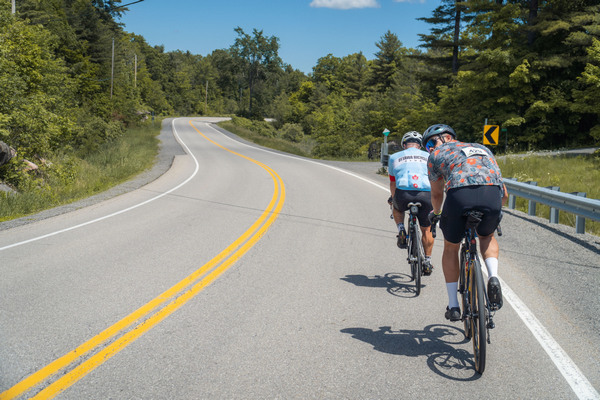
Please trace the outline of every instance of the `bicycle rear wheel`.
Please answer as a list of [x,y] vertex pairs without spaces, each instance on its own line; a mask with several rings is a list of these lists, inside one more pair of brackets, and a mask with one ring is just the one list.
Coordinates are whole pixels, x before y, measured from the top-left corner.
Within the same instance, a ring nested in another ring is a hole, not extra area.
[[422,268],[421,263],[419,257],[419,246],[416,225],[412,224],[410,231],[410,239],[409,256],[411,267],[411,271],[412,277],[415,283],[415,292],[416,296],[420,296],[421,286],[421,282]]
[[466,249],[464,243],[461,247],[459,265],[459,291],[461,295],[462,303],[462,308],[465,338],[470,339],[472,334],[471,327],[471,308],[469,298],[468,276],[469,270],[467,263]]
[[486,314],[487,310],[485,304],[485,294],[481,266],[477,258],[471,266],[472,270],[471,276],[472,280],[471,284],[472,288],[471,296],[472,316],[471,324],[473,347],[476,371],[480,374],[484,373],[486,360]]

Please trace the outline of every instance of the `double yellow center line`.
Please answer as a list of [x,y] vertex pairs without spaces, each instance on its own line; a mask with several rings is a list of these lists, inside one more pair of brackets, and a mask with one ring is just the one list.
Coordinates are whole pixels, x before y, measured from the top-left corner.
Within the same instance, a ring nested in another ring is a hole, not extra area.
[[[37,388],[38,392],[33,394],[33,399],[46,399],[53,398],[109,359],[182,306],[215,280],[249,250],[264,234],[278,217],[285,200],[285,187],[279,175],[269,167],[258,161],[226,148],[210,139],[200,131],[189,121],[190,125],[204,138],[218,147],[258,165],[268,172],[274,182],[274,193],[266,209],[247,231],[220,253],[196,271],[151,301],[70,352],[29,376],[4,392],[0,394],[0,400],[14,399]],[[50,380],[52,382],[40,389],[36,387]]]

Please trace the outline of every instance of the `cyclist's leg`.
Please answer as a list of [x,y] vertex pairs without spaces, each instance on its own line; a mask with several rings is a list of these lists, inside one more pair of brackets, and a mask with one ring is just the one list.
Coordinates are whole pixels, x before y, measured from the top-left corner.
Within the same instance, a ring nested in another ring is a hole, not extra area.
[[453,282],[458,282],[459,272],[459,263],[458,254],[460,246],[460,243],[453,243],[446,240],[444,242],[444,247],[442,259],[442,263],[444,275],[446,283]]
[[406,213],[398,211],[395,207],[393,207],[392,216],[393,214],[394,222],[395,222],[397,226],[401,223],[404,224],[405,214]]
[[501,286],[498,277],[498,266],[499,246],[497,241],[493,234],[483,237],[479,236],[481,253],[488,271],[488,283],[487,287],[489,300],[493,309],[499,309],[502,307],[503,303]]
[[434,243],[434,239],[430,230],[430,229],[429,225],[428,227],[421,227],[422,237],[423,246],[425,255],[427,257],[431,257],[432,252]]
[[430,275],[433,267],[431,261],[431,257],[434,243],[434,239],[430,229],[431,225],[428,218],[428,215],[433,208],[431,204],[431,196],[429,191],[419,191],[415,193],[415,200],[422,204],[419,208],[419,212],[417,216],[421,230],[421,234],[424,254],[425,255],[424,272],[426,275]]
[[501,308],[503,303],[500,283],[497,277],[498,271],[499,243],[494,236],[494,232],[499,224],[502,204],[501,203],[501,196],[502,192],[501,188],[494,186],[483,186],[477,189],[478,197],[478,202],[484,206],[479,207],[485,214],[477,229],[479,237],[481,255],[486,265],[488,272],[488,296],[493,308],[497,309]]
[[[489,258],[494,258],[497,260],[499,256],[499,246],[498,242],[493,234],[486,236],[479,236],[480,245],[480,249],[483,259],[485,260]],[[497,267],[495,271],[490,271],[488,266],[488,273],[492,276],[497,275]]]
[[397,242],[397,246],[400,248],[407,248],[406,229],[404,224],[405,216],[405,212],[407,209],[407,205],[406,192],[400,189],[396,189],[393,199],[393,217],[398,229]]
[[459,258],[458,260],[458,254],[461,243],[452,243],[445,239],[442,260],[442,267],[445,279],[448,298],[448,306],[445,314],[446,318],[452,321],[456,321],[460,320],[460,309],[458,299]]
[[431,222],[429,222],[428,215],[433,208],[431,204],[431,197],[430,192],[426,191],[420,191],[415,193],[415,200],[421,203],[421,207],[419,208],[419,212],[417,216],[422,233],[422,239],[424,251],[426,257],[431,257],[434,241],[434,239],[430,231]]
[[[442,259],[442,266],[446,283],[447,290],[449,301],[448,311],[446,313],[446,317],[451,320],[460,320],[460,310],[458,300],[459,259],[458,255],[460,247],[460,243],[464,235],[465,229],[465,218],[462,217],[464,210],[466,201],[462,197],[468,197],[468,193],[463,194],[466,191],[460,188],[449,190],[446,194],[446,198],[443,206],[440,227],[444,235],[444,249]],[[458,319],[448,317],[453,315],[458,315]]]

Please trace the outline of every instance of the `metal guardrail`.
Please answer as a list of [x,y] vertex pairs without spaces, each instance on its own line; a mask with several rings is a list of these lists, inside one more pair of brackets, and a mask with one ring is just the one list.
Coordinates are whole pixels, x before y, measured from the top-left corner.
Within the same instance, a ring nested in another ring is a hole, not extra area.
[[566,193],[560,192],[558,187],[538,187],[536,182],[519,182],[513,178],[505,178],[504,182],[509,193],[509,208],[514,209],[516,206],[516,197],[521,197],[529,200],[528,215],[535,215],[536,202],[550,206],[550,223],[558,223],[558,210],[562,210],[576,215],[576,233],[585,233],[585,218],[600,221],[600,200],[586,198],[584,193],[579,192],[573,193]]

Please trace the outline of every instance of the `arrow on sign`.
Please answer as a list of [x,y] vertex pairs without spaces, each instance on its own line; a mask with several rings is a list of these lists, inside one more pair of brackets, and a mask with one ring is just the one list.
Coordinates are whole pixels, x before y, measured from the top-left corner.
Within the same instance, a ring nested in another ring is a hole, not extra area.
[[497,132],[495,131],[499,130],[499,126],[497,125],[487,125],[486,128],[487,128],[485,132],[484,133],[484,138],[487,139],[488,144],[493,145],[497,145],[497,142],[495,136],[497,137]]

